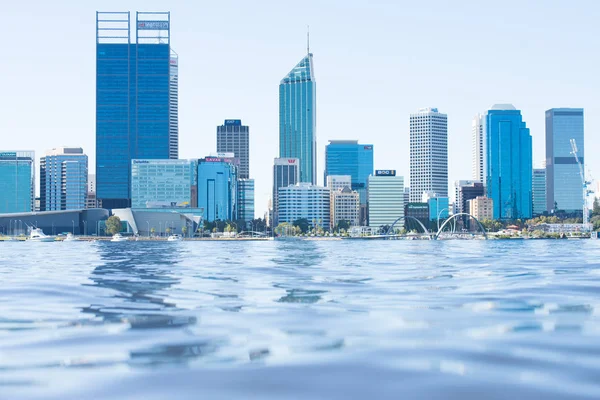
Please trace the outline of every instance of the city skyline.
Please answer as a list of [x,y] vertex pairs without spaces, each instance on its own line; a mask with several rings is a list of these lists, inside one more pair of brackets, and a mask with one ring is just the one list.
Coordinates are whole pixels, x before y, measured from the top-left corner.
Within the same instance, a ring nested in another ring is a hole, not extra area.
[[[504,101],[517,104],[533,134],[534,166],[540,166],[544,158],[544,112],[553,107],[583,107],[586,111],[585,130],[597,131],[599,110],[593,99],[598,89],[596,81],[585,79],[594,64],[575,38],[592,37],[593,28],[587,15],[577,15],[566,7],[552,5],[544,8],[542,19],[539,8],[521,4],[521,16],[516,20],[509,18],[507,10],[493,9],[501,21],[504,13],[514,24],[510,38],[521,37],[528,45],[526,50],[517,49],[514,58],[521,57],[518,68],[503,60],[492,59],[493,53],[512,46],[500,44],[493,50],[480,49],[476,67],[466,57],[478,43],[478,38],[460,43],[466,32],[459,29],[462,17],[474,22],[486,10],[464,4],[451,6],[440,2],[431,2],[428,6],[412,5],[407,8],[377,3],[364,10],[356,3],[349,4],[347,24],[334,21],[326,28],[335,10],[327,8],[316,18],[307,9],[270,26],[257,24],[257,20],[245,22],[242,16],[250,7],[241,3],[231,19],[241,26],[227,33],[219,29],[215,18],[228,7],[217,5],[208,7],[201,27],[192,23],[193,8],[176,3],[168,6],[174,21],[172,33],[183,63],[180,67],[180,158],[200,157],[215,150],[214,126],[225,118],[242,118],[256,134],[251,143],[252,170],[256,181],[256,207],[258,217],[265,211],[270,192],[271,161],[277,154],[277,85],[282,73],[303,53],[306,24],[311,24],[311,50],[317,59],[319,80],[318,165],[317,177],[321,178],[324,145],[331,139],[355,139],[379,146],[374,168],[395,168],[399,174],[408,177],[408,114],[418,107],[435,106],[449,115],[449,181],[469,178],[471,168],[469,142],[472,115]],[[14,118],[0,122],[0,129],[7,138],[6,148],[31,148],[23,142],[24,135],[32,135],[37,164],[45,149],[65,144],[82,147],[90,156],[90,172],[95,164],[93,148],[94,49],[87,47],[93,34],[93,16],[97,6],[69,3],[51,6],[40,3],[41,14],[66,23],[55,28],[63,39],[49,51],[26,35],[17,37],[7,44],[14,55],[13,62],[3,66],[3,82],[11,95],[3,99],[5,107]],[[396,40],[428,18],[426,10],[434,4],[454,16],[422,37],[433,39],[446,46],[437,53],[414,57],[410,50],[420,44]],[[402,11],[415,18],[404,27],[393,27],[388,40],[380,29],[351,30],[374,12],[385,19],[399,16]],[[209,61],[231,54],[247,58],[251,54],[262,61],[242,72],[235,65],[225,65]],[[24,31],[18,23],[28,11],[23,5],[11,4],[8,9],[9,29],[17,33]],[[486,23],[478,24],[483,37],[501,37],[509,28],[485,19]],[[569,43],[568,56],[546,66],[544,54],[562,43]],[[228,102],[214,94],[228,87],[245,88],[248,93]],[[264,2],[252,7],[262,9],[268,19],[289,13]],[[159,2],[137,2],[127,5],[130,10],[165,9]],[[57,103],[78,99],[66,121]],[[597,174],[600,162],[588,157],[588,167]],[[117,2],[108,1],[102,5],[105,10],[122,8]],[[555,33],[550,29],[559,19],[566,29]],[[599,143],[589,134],[585,146],[593,149]],[[431,76],[430,83],[412,82],[413,77]],[[44,19],[33,16],[33,26],[44,26]],[[393,82],[384,77],[400,66]],[[25,79],[13,79],[28,71],[36,72]],[[397,49],[392,54],[385,53],[392,42]],[[359,70],[371,79],[351,79],[359,76]],[[591,11],[599,8],[596,3],[588,2]],[[42,64],[46,66],[43,71],[31,66]],[[33,109],[39,118],[27,117]],[[468,85],[477,80],[476,91]],[[71,19],[78,20],[78,24],[66,24]],[[505,77],[492,74],[503,70]],[[396,93],[409,93],[397,98]]]

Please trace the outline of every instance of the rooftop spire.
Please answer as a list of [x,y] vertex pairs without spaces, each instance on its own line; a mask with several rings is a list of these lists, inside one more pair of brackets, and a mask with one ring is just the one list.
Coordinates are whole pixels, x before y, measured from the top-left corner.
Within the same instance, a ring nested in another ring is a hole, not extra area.
[[310,28],[308,24],[307,27],[307,54],[310,54]]

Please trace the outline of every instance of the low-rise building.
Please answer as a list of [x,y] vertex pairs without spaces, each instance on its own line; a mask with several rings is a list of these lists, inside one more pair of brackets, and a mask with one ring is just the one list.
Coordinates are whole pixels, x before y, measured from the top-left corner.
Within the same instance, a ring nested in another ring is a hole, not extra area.
[[331,190],[331,195],[330,199],[331,209],[330,218],[332,231],[342,221],[346,221],[351,226],[359,225],[360,207],[360,196],[358,192],[351,190],[349,186],[346,186],[337,190]]
[[307,219],[312,226],[318,225],[325,229],[330,229],[330,192],[329,188],[310,184],[311,183],[297,183],[297,184],[279,188],[278,193],[278,223],[286,222],[291,223],[299,219]]
[[480,221],[485,220],[489,220],[493,219],[493,199],[483,196],[479,196],[474,199],[469,200],[469,205],[470,215]]
[[132,202],[131,207],[135,209],[142,208],[152,208],[159,204],[163,206],[168,205],[175,207],[193,207],[192,193],[195,182],[195,175],[196,162],[192,160],[164,159],[133,159],[131,169],[131,190]]

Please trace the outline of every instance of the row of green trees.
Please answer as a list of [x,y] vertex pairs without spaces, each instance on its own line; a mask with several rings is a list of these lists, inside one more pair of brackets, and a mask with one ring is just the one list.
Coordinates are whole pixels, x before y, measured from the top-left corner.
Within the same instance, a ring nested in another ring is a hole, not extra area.
[[310,234],[323,235],[327,233],[346,234],[351,225],[349,221],[341,220],[330,233],[330,229],[324,229],[322,226],[322,220],[316,220],[310,221],[306,218],[296,219],[293,223],[284,222],[280,223],[274,230],[275,234],[281,236],[293,236]]

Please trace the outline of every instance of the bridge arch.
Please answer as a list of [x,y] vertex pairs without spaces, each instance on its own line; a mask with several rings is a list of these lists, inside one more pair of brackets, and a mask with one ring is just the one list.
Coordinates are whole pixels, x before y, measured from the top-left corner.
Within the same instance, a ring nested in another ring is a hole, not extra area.
[[439,236],[442,232],[445,226],[455,219],[460,216],[466,216],[472,219],[476,222],[483,233],[484,236],[486,240],[488,239],[486,230],[483,226],[480,221],[473,216],[467,213],[457,213],[448,218],[441,226],[435,235],[434,234],[434,239],[438,239]]
[[400,217],[394,221],[394,222],[390,227],[385,234],[385,235],[389,235],[393,234],[395,225],[401,220],[405,220],[407,219],[416,221],[421,227],[424,231],[424,235],[431,236],[431,234],[428,230],[422,223],[421,221],[414,217],[410,216],[402,216],[404,217]]

